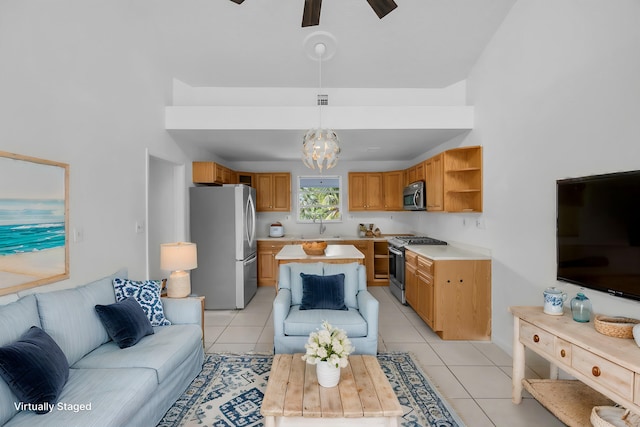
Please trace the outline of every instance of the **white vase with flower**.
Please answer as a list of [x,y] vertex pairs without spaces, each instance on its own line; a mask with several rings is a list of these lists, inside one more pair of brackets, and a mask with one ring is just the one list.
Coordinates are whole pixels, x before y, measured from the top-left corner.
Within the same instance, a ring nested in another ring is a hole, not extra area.
[[339,383],[340,375],[340,368],[348,366],[348,357],[354,350],[354,348],[349,340],[345,331],[334,327],[326,321],[323,321],[321,330],[310,334],[307,344],[305,344],[306,352],[302,357],[307,363],[316,365],[316,370],[319,384],[324,387],[334,387]]

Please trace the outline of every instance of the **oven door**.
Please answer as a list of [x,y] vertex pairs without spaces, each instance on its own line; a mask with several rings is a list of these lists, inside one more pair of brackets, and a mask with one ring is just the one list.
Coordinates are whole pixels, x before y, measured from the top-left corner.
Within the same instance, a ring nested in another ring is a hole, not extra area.
[[390,291],[398,300],[404,304],[406,304],[405,295],[405,259],[403,250],[390,246],[388,247],[389,253],[389,269]]

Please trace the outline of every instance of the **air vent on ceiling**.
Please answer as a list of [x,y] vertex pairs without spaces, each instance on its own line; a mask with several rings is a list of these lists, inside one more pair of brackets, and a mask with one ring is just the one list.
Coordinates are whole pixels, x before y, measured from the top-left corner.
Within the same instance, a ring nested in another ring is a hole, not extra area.
[[328,105],[328,94],[318,94],[317,97],[317,105]]

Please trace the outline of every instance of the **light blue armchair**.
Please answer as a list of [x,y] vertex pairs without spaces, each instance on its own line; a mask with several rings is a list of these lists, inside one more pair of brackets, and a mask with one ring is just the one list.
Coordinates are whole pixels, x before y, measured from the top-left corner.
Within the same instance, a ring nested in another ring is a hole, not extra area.
[[[278,293],[273,303],[274,339],[275,353],[303,353],[310,333],[319,329],[324,320],[328,321],[331,325],[345,330],[355,349],[354,354],[377,355],[379,302],[367,291],[365,267],[356,263],[344,264],[314,263],[289,263],[280,265],[279,274]],[[302,279],[299,273],[327,276],[344,273],[344,299],[347,310],[330,310],[324,309],[300,310],[303,293]]]

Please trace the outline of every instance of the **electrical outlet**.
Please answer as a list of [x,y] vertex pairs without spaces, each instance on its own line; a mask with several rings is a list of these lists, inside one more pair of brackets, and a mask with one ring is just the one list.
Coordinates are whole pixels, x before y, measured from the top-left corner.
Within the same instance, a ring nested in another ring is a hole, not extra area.
[[141,234],[145,232],[145,225],[144,221],[136,221],[135,226],[135,231],[137,234]]

